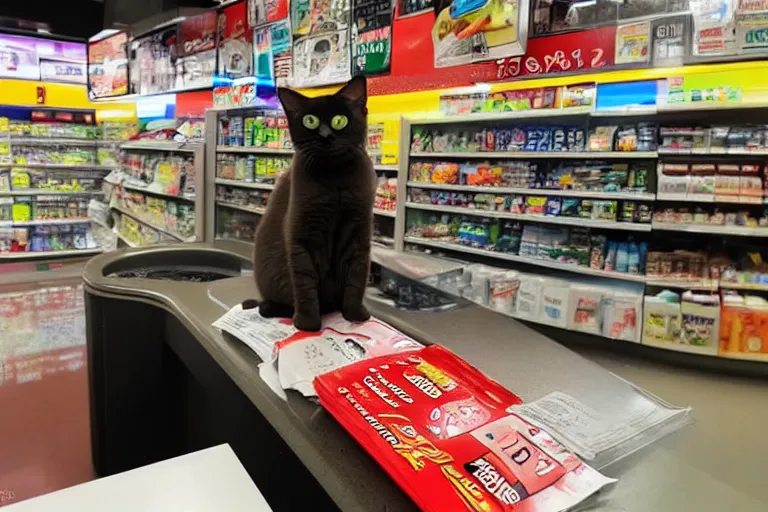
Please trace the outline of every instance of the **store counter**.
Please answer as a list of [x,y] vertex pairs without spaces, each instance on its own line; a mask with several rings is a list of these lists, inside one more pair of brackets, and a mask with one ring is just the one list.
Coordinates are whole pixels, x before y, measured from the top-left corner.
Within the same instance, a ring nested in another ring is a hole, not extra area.
[[226,445],[221,445],[83,484],[4,507],[3,511],[18,512],[52,512],[56,511],[99,512],[106,510],[113,512],[155,512],[159,511],[232,512],[271,512],[269,505],[250,479],[231,448]]
[[[320,510],[405,512],[418,509],[378,465],[320,406],[292,392],[284,402],[258,377],[259,358],[242,343],[210,326],[228,309],[255,294],[255,286],[247,266],[247,250],[237,254],[196,243],[188,246],[120,251],[95,257],[85,270],[94,467],[101,476],[110,474],[228,441],[274,510],[297,510],[304,505]],[[405,311],[372,294],[367,303],[374,315],[424,343],[441,343],[529,402],[557,390],[623,408],[632,387],[606,370],[513,319],[462,301],[441,312]],[[677,448],[691,426],[601,471],[621,480],[593,501],[596,510],[626,511],[733,510],[764,510],[759,501],[710,476],[707,465],[716,465],[718,439],[715,428],[696,440],[701,451],[715,451],[702,465]],[[109,274],[149,265],[190,265],[221,268],[226,278],[208,282],[175,282],[141,278],[115,278]]]

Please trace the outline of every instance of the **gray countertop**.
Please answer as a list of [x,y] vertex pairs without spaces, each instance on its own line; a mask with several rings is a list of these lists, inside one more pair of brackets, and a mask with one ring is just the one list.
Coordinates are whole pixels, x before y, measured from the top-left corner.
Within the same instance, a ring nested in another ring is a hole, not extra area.
[[[768,486],[762,485],[763,460],[768,454],[768,439],[762,431],[768,417],[768,383],[694,372],[601,354],[586,353],[587,359],[515,320],[471,304],[443,313],[403,312],[379,301],[368,301],[373,314],[420,340],[444,345],[529,402],[557,389],[579,397],[590,396],[613,403],[621,398],[621,383],[610,370],[678,405],[692,405],[694,423],[602,471],[621,480],[588,504],[589,509],[612,511],[768,511]],[[140,279],[126,280],[103,277],[100,269],[129,251],[120,251],[95,257],[86,268],[85,281],[91,293],[119,298],[127,296],[161,306],[179,319],[270,422],[343,511],[416,511],[415,505],[347,433],[323,409],[291,392],[284,403],[260,380],[256,367],[260,359],[241,343],[210,326],[224,311],[222,305],[231,307],[256,294],[253,277],[244,276],[208,283],[169,282]],[[195,244],[164,250],[183,251],[207,246]]]

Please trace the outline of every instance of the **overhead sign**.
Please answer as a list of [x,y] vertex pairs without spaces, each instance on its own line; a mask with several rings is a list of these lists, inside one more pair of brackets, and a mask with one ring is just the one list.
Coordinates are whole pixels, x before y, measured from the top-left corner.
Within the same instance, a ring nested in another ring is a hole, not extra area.
[[129,38],[125,32],[120,32],[111,36],[88,44],[88,86],[90,98],[103,98],[124,95],[128,93],[128,62],[126,46]]

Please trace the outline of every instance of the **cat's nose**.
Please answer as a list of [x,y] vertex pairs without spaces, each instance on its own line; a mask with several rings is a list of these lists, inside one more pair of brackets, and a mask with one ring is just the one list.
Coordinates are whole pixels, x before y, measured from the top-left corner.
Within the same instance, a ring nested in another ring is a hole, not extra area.
[[318,130],[318,134],[323,137],[328,138],[333,134],[332,130],[325,124],[321,124]]

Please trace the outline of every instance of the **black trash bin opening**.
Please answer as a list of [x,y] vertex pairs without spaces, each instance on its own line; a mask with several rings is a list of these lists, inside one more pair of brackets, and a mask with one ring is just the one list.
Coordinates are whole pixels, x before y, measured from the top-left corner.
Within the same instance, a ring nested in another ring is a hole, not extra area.
[[189,249],[185,250],[151,251],[139,253],[128,254],[104,266],[103,271],[104,276],[114,278],[139,278],[163,280],[194,282],[210,282],[242,275],[242,270],[250,268],[250,263],[235,254],[219,251]]

